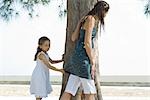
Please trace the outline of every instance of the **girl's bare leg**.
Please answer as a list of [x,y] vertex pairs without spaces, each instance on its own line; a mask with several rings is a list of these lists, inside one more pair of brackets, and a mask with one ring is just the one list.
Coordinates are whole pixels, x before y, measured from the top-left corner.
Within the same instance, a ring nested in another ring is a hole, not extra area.
[[95,98],[94,94],[85,94],[85,100],[95,100]]
[[70,93],[64,92],[60,100],[70,100],[71,98],[71,94]]

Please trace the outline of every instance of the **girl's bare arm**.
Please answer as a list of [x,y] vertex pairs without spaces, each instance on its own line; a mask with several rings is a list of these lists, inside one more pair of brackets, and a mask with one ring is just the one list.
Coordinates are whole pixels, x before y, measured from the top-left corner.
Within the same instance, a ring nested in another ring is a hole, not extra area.
[[85,36],[84,43],[87,54],[90,60],[91,66],[91,75],[93,79],[95,78],[95,74],[96,70],[95,65],[95,56],[94,49],[92,49],[92,32],[95,24],[95,20],[93,16],[89,16],[86,21],[85,24],[85,28],[86,32],[85,30]]
[[58,71],[64,73],[64,70],[63,69],[59,69],[55,67],[50,64],[49,59],[48,61],[44,54],[40,53],[39,56],[38,56],[41,61],[43,61],[44,64],[50,69],[55,70],[53,71]]
[[95,20],[93,16],[89,16],[86,21],[85,24],[85,31],[86,29],[85,33],[85,37],[84,42],[85,48],[89,58],[92,65],[95,64],[95,60],[94,49],[92,49],[92,40],[91,42],[93,28],[95,24]]
[[78,38],[81,26],[81,23],[88,17],[82,17],[78,23],[73,33],[72,34],[71,39],[73,42],[76,41],[77,37]]
[[72,34],[71,39],[73,42],[76,41],[76,40],[78,37],[80,29],[80,23],[78,23],[75,30]]
[[49,57],[49,61],[53,64],[59,63],[63,61],[63,59],[61,60],[53,60],[50,58]]

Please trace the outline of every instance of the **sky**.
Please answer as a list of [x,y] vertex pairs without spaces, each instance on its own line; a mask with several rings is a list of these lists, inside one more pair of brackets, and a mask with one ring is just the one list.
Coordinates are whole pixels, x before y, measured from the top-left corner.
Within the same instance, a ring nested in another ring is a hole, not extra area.
[[[110,5],[110,9],[105,19],[105,31],[102,31],[101,37],[99,37],[100,65],[100,71],[101,75],[150,75],[150,68],[148,68],[150,59],[150,53],[148,52],[150,49],[149,44],[148,46],[150,35],[147,33],[150,33],[150,19],[144,15],[144,2],[141,0],[106,0]],[[51,47],[48,53],[52,59],[61,59],[62,55],[64,52],[65,45],[66,29],[66,17],[60,18],[58,15],[59,12],[58,7],[59,4],[57,0],[52,0],[49,6],[43,7],[37,7],[39,13],[39,17],[36,17],[32,19],[27,16],[26,13],[22,13],[18,18],[14,19],[9,22],[5,22],[0,19],[0,75],[31,75],[34,68],[35,68],[34,55],[36,51],[38,39],[42,36],[46,36],[50,38],[51,42]],[[60,75],[60,73],[56,72],[50,70],[51,75]],[[59,68],[62,68],[62,63],[54,65]]]

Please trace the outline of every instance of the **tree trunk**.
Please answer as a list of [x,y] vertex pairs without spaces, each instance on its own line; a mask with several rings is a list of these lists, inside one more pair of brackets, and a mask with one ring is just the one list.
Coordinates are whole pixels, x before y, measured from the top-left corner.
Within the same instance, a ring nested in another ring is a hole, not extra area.
[[[79,21],[79,19],[88,13],[94,6],[94,4],[98,1],[96,0],[67,0],[67,20],[66,37],[65,50],[64,61],[64,65],[68,63],[70,55],[72,55],[72,51],[73,51],[75,44],[71,41],[71,37],[70,39],[72,33],[76,26],[78,21]],[[97,91],[97,93],[95,97],[95,100],[102,100],[102,98],[100,86],[99,66],[98,51],[98,34],[96,37],[95,45],[96,43],[95,49],[97,53],[97,65],[96,63],[97,70],[95,78],[95,83]],[[68,79],[69,75],[67,72],[64,76],[63,74],[62,87],[60,97],[61,97],[63,92],[64,92]],[[84,96],[82,91],[79,87],[79,89],[75,97],[71,97],[73,98],[70,100],[84,100]]]

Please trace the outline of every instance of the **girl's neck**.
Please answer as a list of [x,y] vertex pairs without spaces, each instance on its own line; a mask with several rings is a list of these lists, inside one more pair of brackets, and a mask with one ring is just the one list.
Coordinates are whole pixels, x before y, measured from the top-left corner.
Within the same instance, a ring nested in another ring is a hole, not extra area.
[[46,55],[47,53],[47,51],[45,51],[41,49]]

